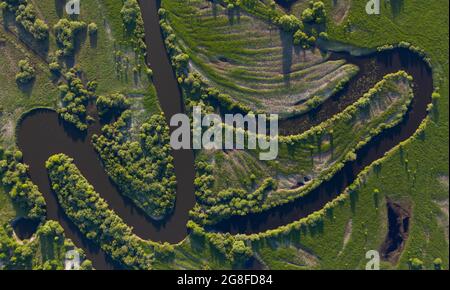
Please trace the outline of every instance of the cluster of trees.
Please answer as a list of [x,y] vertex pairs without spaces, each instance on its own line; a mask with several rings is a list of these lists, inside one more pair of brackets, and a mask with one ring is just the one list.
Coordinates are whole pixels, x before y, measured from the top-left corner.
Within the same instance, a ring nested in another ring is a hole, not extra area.
[[137,206],[154,219],[161,219],[173,209],[176,197],[176,178],[174,173],[173,160],[170,144],[169,129],[162,113],[154,115],[140,127],[139,141],[132,141],[129,134],[131,119],[131,111],[125,111],[114,124],[104,126],[101,136],[94,136],[93,143],[102,160],[109,175],[119,188],[122,193],[134,201]]
[[[299,19],[293,15],[287,15],[287,14],[274,18],[274,23],[282,28],[286,32],[294,33],[293,40],[295,45],[299,45],[306,50],[314,45],[318,36],[316,29],[311,29],[309,35],[305,30],[304,22],[311,25],[316,24],[323,24],[326,20],[326,12],[324,3],[320,1],[315,2],[311,1],[308,8],[303,11],[301,19]],[[326,38],[327,36],[326,34],[322,34],[319,36]]]
[[125,0],[122,7],[121,12],[122,19],[124,27],[126,31],[134,36],[131,41],[134,46],[135,52],[139,55],[146,54],[146,45],[144,41],[145,33],[144,29],[144,25],[141,13],[139,4],[138,4],[137,0]]
[[33,219],[44,219],[46,215],[46,208],[45,199],[39,191],[36,185],[33,184],[28,175],[28,166],[22,163],[22,153],[19,151],[10,151],[8,150],[4,151],[0,147],[0,181],[13,201],[25,212],[28,218]]
[[294,15],[288,15],[286,14],[276,19],[276,24],[280,26],[284,31],[289,32],[293,32],[297,30],[298,29],[302,29],[303,27],[303,23]]
[[76,249],[72,241],[66,238],[63,229],[59,223],[55,221],[47,221],[39,227],[35,235],[35,239],[29,241],[25,243],[20,243],[13,238],[12,228],[8,225],[0,226],[0,264],[4,264],[0,269],[11,270],[64,270],[66,253],[70,250],[77,250],[81,261],[80,270],[93,270],[92,262],[86,259],[84,252],[80,249]]
[[315,2],[310,0],[309,7],[305,9],[302,13],[302,20],[306,23],[310,23],[321,24],[325,22],[326,20],[326,12],[324,2],[320,1]]
[[206,240],[210,244],[211,248],[215,250],[224,257],[228,260],[232,262],[235,266],[241,265],[250,258],[253,254],[252,248],[249,243],[245,240],[245,236],[238,237],[233,235],[229,233],[221,234],[223,233],[206,232],[205,229],[198,224],[191,220],[187,223],[187,227],[191,230],[191,232],[194,238]]
[[54,30],[56,38],[57,43],[60,48],[56,53],[57,55],[62,57],[67,56],[72,56],[74,52],[75,46],[75,38],[76,34],[86,28],[86,23],[82,21],[71,21],[65,18],[58,21],[54,26]]
[[40,41],[48,39],[49,29],[48,25],[42,20],[37,17],[36,12],[33,5],[26,0],[5,0],[0,2],[0,8],[3,10],[8,10],[15,14],[17,23],[21,25],[23,28],[25,30],[33,36],[36,40]]
[[217,193],[213,189],[214,181],[213,170],[213,166],[205,160],[200,160],[196,162],[196,177],[194,183],[196,191],[197,204],[193,211],[191,211],[191,216],[197,221],[202,224],[214,224],[233,215],[245,215],[251,212],[255,212],[257,208],[262,208],[267,192],[276,188],[276,181],[271,178],[265,179],[259,187],[252,193],[248,193],[246,190],[234,188],[225,189]]
[[0,265],[3,264],[0,270],[24,270],[32,268],[33,252],[33,248],[28,244],[21,244],[14,240],[12,236],[12,228],[9,226],[4,226],[0,225]]
[[122,94],[118,93],[107,95],[102,95],[97,98],[96,103],[97,109],[100,117],[104,117],[116,115],[120,114],[124,111],[130,108],[131,104],[130,100]]
[[85,255],[82,249],[76,249],[72,241],[66,238],[63,229],[60,224],[56,221],[49,220],[38,228],[36,234],[37,238],[36,241],[40,243],[40,247],[53,251],[53,253],[49,255],[36,255],[33,265],[33,270],[65,270],[65,259],[68,252],[73,250],[78,252],[81,264],[80,265],[80,270],[93,270],[92,262],[86,259]]
[[132,229],[124,223],[122,219],[111,210],[106,203],[82,175],[78,169],[74,164],[72,159],[63,154],[51,156],[46,164],[53,189],[57,195],[58,200],[68,216],[85,236],[100,245],[101,248],[116,261],[128,269],[151,269],[151,265],[153,258],[151,254],[145,252],[142,241],[132,233]]
[[20,60],[18,64],[19,70],[15,77],[17,83],[22,84],[26,84],[34,80],[36,76],[36,73],[34,68],[31,64],[28,59],[23,59],[25,60]]
[[63,107],[58,110],[60,117],[67,122],[72,124],[82,131],[87,130],[87,120],[88,120],[86,107],[90,99],[94,97],[95,90],[97,85],[95,81],[88,82],[86,86],[83,83],[79,76],[79,72],[73,68],[65,75],[68,84],[63,84],[58,87],[61,94]]
[[316,37],[312,35],[310,36],[309,37],[306,33],[299,29],[294,34],[293,40],[295,45],[300,45],[303,49],[307,49],[313,46],[315,46],[314,45],[316,41]]

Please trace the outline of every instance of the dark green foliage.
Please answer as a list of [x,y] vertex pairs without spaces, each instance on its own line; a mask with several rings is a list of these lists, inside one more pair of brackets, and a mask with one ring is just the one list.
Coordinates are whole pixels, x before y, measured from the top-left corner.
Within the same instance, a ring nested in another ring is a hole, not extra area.
[[65,237],[63,229],[59,223],[55,221],[47,221],[39,227],[33,239],[23,243],[16,240],[13,235],[13,229],[9,226],[0,226],[0,260],[3,264],[3,269],[8,270],[63,270],[65,267],[65,260],[67,252],[73,250],[78,252],[81,261],[80,270],[92,270],[92,265],[91,261],[85,259],[85,253],[80,249],[76,249],[73,243]]
[[58,56],[72,56],[74,52],[75,46],[75,40],[76,34],[86,28],[86,23],[79,21],[71,21],[67,19],[63,18],[64,19],[60,19],[56,25],[54,25],[54,29],[57,43],[60,49],[57,53]]
[[295,16],[293,15],[283,15],[277,19],[276,24],[278,24],[284,31],[291,32],[298,30],[296,29],[301,29],[303,26],[302,22]]
[[89,82],[85,88],[78,74],[79,74],[75,69],[71,69],[67,74],[66,72],[67,85],[61,85],[59,88],[61,95],[63,107],[57,110],[61,118],[77,127],[79,130],[83,131],[87,129],[87,116],[86,107],[89,101],[93,96],[96,86],[94,82]]
[[3,268],[0,268],[1,271],[3,269],[8,270],[20,270],[31,269],[32,262],[33,256],[33,249],[27,244],[20,244],[15,241],[12,237],[12,228],[9,226],[0,226],[0,261],[4,263]]
[[139,5],[136,0],[125,0],[122,7],[121,12],[124,27],[125,27],[126,31],[130,33],[133,37],[131,41],[135,48],[135,51],[139,54],[144,54],[145,56],[146,50],[146,45],[144,41],[145,34],[144,30],[143,21]]
[[33,36],[36,40],[40,41],[44,40],[48,38],[49,29],[47,24],[42,20],[37,18],[36,11],[33,5],[26,0],[7,0],[5,1],[0,1],[2,8],[7,9],[15,14],[17,23],[25,30]]
[[72,159],[63,154],[59,154],[51,157],[46,164],[53,189],[57,195],[59,202],[68,216],[86,237],[98,243],[104,251],[126,268],[131,269],[150,269],[151,265],[152,257],[144,252],[141,242],[138,237],[133,234],[131,228],[124,223],[122,219],[109,209],[107,204],[81,174],[77,167],[74,164]]
[[16,75],[16,82],[20,84],[26,84],[34,80],[35,78],[35,70],[28,60],[20,60],[18,64],[19,68],[19,72]]
[[131,141],[128,134],[131,117],[131,111],[125,111],[116,123],[103,127],[102,136],[94,136],[93,141],[95,148],[99,153],[107,171],[122,193],[130,198],[151,217],[158,218],[163,217],[173,209],[175,201],[176,180],[172,164],[173,158],[170,154],[171,149],[169,143],[169,130],[162,114],[152,116],[149,121],[143,124],[140,130],[139,141]]
[[97,99],[96,103],[98,112],[100,116],[101,117],[102,117],[119,113],[119,114],[130,107],[131,103],[130,102],[124,95],[119,93],[103,96],[99,96]]
[[326,14],[324,2],[320,1],[315,2],[311,1],[310,3],[310,7],[304,10],[302,14],[302,19],[304,22],[311,23],[321,24],[325,22],[326,18]]
[[32,183],[28,175],[28,166],[22,163],[22,154],[19,150],[14,152],[6,151],[2,155],[0,152],[0,173],[1,183],[5,188],[11,198],[21,209],[25,211],[27,217],[34,219],[41,219],[45,218],[46,212],[46,207],[44,198],[37,187],[37,186]]

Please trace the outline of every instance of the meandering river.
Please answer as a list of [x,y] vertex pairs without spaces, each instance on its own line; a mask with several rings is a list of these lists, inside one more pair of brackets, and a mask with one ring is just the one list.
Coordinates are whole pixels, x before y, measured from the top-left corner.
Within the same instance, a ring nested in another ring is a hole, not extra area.
[[[82,134],[60,120],[56,112],[49,110],[36,110],[26,115],[18,128],[17,143],[24,156],[24,162],[30,166],[30,177],[44,195],[47,205],[47,218],[61,222],[67,236],[73,240],[76,245],[84,250],[96,269],[112,269],[118,267],[99,247],[84,237],[64,213],[51,189],[47,172],[45,168],[45,161],[53,154],[64,153],[72,157],[82,173],[117,214],[129,225],[133,227],[134,233],[144,239],[174,243],[182,241],[188,234],[186,225],[189,211],[195,205],[194,184],[194,153],[190,150],[172,151],[178,184],[175,211],[164,221],[154,221],[147,217],[129,200],[120,194],[104,170],[101,162],[91,143],[92,134],[100,134],[102,125],[98,120],[91,125],[86,133]],[[342,93],[326,102],[316,112],[285,121],[280,124],[282,130],[285,134],[303,131],[337,113],[361,96],[387,73],[394,72],[403,69],[413,76],[415,97],[403,122],[374,139],[358,152],[358,159],[350,163],[330,180],[301,200],[277,207],[263,213],[232,218],[217,225],[214,229],[236,233],[252,233],[274,228],[299,219],[323,207],[324,204],[340,194],[345,187],[352,183],[358,173],[365,167],[381,157],[394,146],[411,136],[425,117],[427,104],[431,102],[431,96],[433,85],[431,70],[419,56],[405,49],[398,49],[362,57],[353,57],[344,53],[333,54],[332,58],[345,58],[348,62],[358,65],[361,70]],[[148,54],[148,62],[154,73],[154,82],[161,106],[167,118],[184,111],[183,100],[165,48],[159,25],[158,11],[159,1],[141,0]],[[95,106],[89,106],[90,114],[96,116]]]

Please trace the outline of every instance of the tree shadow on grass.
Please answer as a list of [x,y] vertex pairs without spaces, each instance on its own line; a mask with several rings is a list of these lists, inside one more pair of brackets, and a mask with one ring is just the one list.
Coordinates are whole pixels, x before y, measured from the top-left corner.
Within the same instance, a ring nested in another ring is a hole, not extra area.
[[42,40],[37,40],[27,31],[20,25],[16,24],[18,31],[18,36],[21,42],[25,44],[31,51],[43,59],[46,59],[48,55],[50,45],[48,36],[46,39]]
[[389,0],[388,2],[390,6],[392,14],[394,18],[394,19],[398,17],[403,10],[404,8],[404,0]]
[[36,80],[34,79],[26,83],[24,83],[16,82],[19,89],[28,97],[30,97],[32,93],[34,86]]
[[280,29],[280,36],[282,48],[282,70],[283,78],[284,82],[287,87],[290,87],[290,79],[291,67],[293,62],[293,58],[292,56],[294,48],[293,42],[293,38],[292,34],[288,33],[285,32]]
[[78,54],[86,40],[87,36],[87,29],[83,29],[75,34],[74,39],[74,47],[73,52],[71,55],[67,55],[64,57],[64,61],[66,65],[67,68],[71,68],[75,66],[76,60],[76,55]]
[[64,13],[64,9],[66,4],[66,0],[54,0],[55,5],[55,9],[56,13],[59,18],[62,18]]
[[92,48],[97,48],[98,37],[98,33],[91,33],[89,34],[90,46]]

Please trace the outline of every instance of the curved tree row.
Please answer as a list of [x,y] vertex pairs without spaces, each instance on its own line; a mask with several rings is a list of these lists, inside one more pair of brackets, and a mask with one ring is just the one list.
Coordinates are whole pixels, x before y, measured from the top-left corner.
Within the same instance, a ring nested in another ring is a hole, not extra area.
[[143,248],[143,242],[136,236],[132,232],[132,228],[125,224],[121,218],[109,208],[107,204],[82,175],[71,158],[63,154],[51,156],[46,163],[53,190],[56,194],[59,202],[68,216],[85,236],[100,245],[101,248],[124,267],[130,269],[151,269],[152,254],[145,252]]

